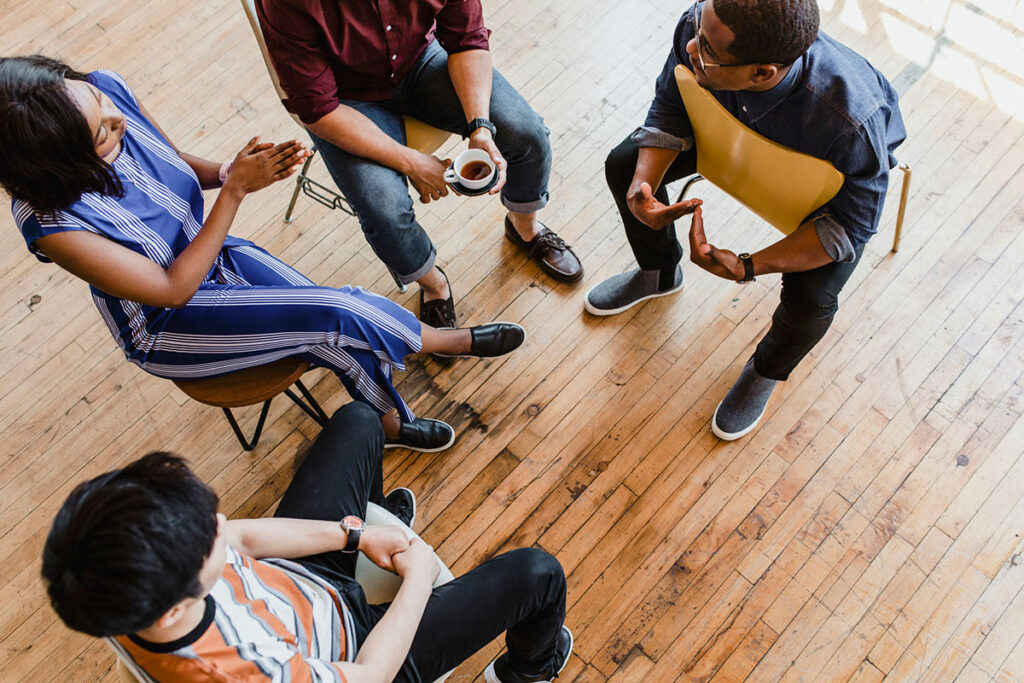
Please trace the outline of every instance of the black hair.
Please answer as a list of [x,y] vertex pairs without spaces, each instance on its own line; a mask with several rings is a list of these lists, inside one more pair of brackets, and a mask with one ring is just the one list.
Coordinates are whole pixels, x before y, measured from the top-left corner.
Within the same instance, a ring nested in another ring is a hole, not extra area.
[[68,627],[98,637],[130,634],[148,627],[182,599],[201,596],[200,570],[212,551],[218,528],[216,494],[194,475],[182,458],[163,452],[151,453],[120,470],[110,472],[78,485],[56,515],[43,550],[42,573],[53,608]]
[[64,79],[87,81],[88,77],[57,60],[40,55],[0,58],[0,185],[12,196],[26,201],[42,213],[52,213],[67,208],[87,192],[123,197],[123,187],[114,170],[96,152],[89,125],[68,90]]
[[718,18],[734,33],[735,37],[728,50],[740,63],[772,63],[790,65],[804,53],[817,38],[820,22],[819,10],[816,0],[713,0],[713,9]]

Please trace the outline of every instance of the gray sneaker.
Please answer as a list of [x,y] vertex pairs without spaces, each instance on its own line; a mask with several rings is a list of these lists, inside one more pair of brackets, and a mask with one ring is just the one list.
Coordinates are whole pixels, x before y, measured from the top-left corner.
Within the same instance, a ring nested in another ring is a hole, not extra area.
[[759,375],[754,367],[753,357],[745,365],[735,383],[716,409],[711,426],[712,431],[718,438],[728,441],[735,440],[747,434],[755,428],[764,414],[769,399],[778,381]]
[[676,265],[673,283],[669,289],[660,290],[658,286],[660,274],[660,270],[644,270],[639,268],[611,277],[596,285],[587,292],[585,298],[585,310],[594,316],[610,316],[623,312],[645,300],[677,293],[683,288],[683,275],[681,267]]

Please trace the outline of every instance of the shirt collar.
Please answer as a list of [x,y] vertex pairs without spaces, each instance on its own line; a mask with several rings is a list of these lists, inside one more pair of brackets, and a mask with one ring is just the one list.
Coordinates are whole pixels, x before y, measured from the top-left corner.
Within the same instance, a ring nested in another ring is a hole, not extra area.
[[752,123],[756,121],[780,104],[798,87],[802,79],[803,65],[803,56],[794,62],[785,76],[778,84],[768,91],[758,92],[743,91],[739,93],[743,108]]

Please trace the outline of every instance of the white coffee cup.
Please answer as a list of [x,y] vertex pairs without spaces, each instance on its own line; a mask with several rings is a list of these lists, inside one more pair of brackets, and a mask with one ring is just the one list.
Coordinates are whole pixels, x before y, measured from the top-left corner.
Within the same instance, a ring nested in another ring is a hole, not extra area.
[[[479,149],[468,149],[459,154],[450,168],[444,173],[443,178],[447,183],[452,184],[457,182],[464,188],[468,190],[478,190],[487,186],[493,179],[496,169],[493,161],[488,153]],[[480,169],[480,163],[485,164],[487,171],[486,175],[474,178],[467,178],[464,174],[467,170]]]

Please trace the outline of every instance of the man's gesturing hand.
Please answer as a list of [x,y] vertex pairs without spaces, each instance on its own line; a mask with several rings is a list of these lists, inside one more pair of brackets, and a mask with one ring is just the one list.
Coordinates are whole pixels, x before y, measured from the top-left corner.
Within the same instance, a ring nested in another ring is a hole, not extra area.
[[707,271],[720,277],[736,281],[742,279],[745,275],[743,264],[732,251],[719,249],[708,243],[704,231],[701,208],[697,208],[693,213],[689,235],[690,250],[691,254],[690,258],[692,262]]
[[638,191],[631,189],[627,197],[627,203],[634,216],[652,229],[659,230],[671,222],[683,216],[691,213],[703,203],[700,199],[689,199],[668,206],[660,202],[654,195],[650,183],[644,182],[639,185]]

